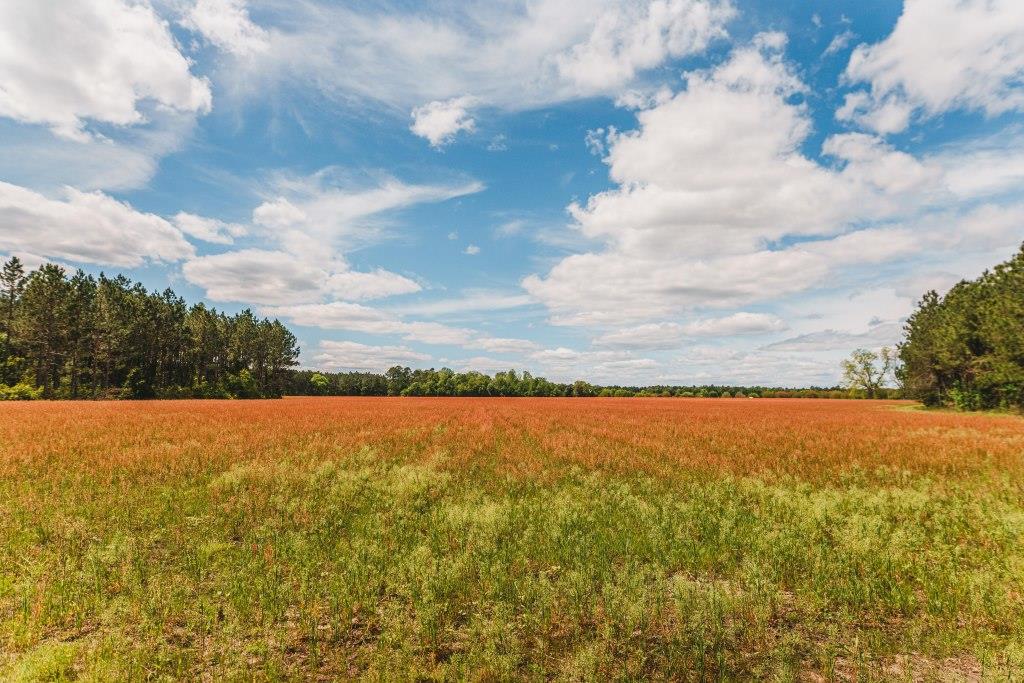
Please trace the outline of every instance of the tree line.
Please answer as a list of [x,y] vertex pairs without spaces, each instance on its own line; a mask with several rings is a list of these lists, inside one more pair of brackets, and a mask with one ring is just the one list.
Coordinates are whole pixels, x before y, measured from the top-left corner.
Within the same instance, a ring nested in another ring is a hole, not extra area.
[[[582,381],[563,383],[512,370],[490,376],[481,372],[393,367],[384,373],[295,370],[299,352],[295,336],[277,320],[260,319],[247,309],[231,316],[201,304],[190,306],[170,289],[152,292],[122,275],[93,277],[79,270],[70,275],[61,267],[48,263],[29,273],[15,256],[0,269],[0,398],[252,398],[291,395],[584,397],[590,396],[872,398],[913,398],[933,406],[949,405],[960,409],[1024,409],[1024,245],[1015,256],[972,281],[961,281],[944,296],[928,291],[905,325],[905,338],[895,352],[858,350],[843,364],[844,386],[782,389],[773,387],[708,385],[602,386]],[[889,377],[896,378],[897,388],[885,386]]]
[[0,398],[248,398],[281,396],[289,384],[289,370],[296,365],[299,352],[295,336],[277,320],[259,319],[249,309],[230,316],[201,304],[189,306],[171,290],[152,292],[122,275],[93,277],[80,270],[69,275],[62,267],[48,263],[29,273],[17,257],[10,258],[0,271]]
[[[553,382],[528,372],[504,371],[491,376],[477,371],[457,372],[449,368],[413,370],[407,367],[395,366],[383,373],[361,372],[342,372],[334,373],[312,370],[293,370],[286,393],[292,395],[361,396],[570,397],[675,397],[732,398],[867,398],[868,392],[837,387],[818,387],[785,389],[757,386],[710,385],[602,386],[580,380],[570,383]],[[876,388],[872,396],[891,398],[896,396],[897,389]]]
[[1024,245],[1015,256],[981,275],[977,280],[959,282],[944,297],[933,291],[927,292],[905,325],[905,340],[899,347],[900,366],[898,376],[907,396],[929,405],[948,405],[967,410],[988,409],[1024,409]]

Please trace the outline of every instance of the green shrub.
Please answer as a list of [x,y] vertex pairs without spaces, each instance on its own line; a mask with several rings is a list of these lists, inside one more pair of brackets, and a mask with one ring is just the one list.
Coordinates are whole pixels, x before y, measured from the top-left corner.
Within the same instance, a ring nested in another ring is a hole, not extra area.
[[0,384],[0,400],[36,400],[42,398],[42,389],[23,381],[11,386]]

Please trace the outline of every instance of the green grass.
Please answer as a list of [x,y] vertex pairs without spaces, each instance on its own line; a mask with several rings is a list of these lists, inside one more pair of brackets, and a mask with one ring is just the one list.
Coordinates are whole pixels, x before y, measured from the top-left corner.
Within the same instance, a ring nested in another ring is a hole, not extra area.
[[299,680],[361,677],[380,680],[458,679],[685,680],[797,679],[815,672],[825,679],[961,679],[981,673],[988,680],[1012,680],[1024,667],[1024,512],[1021,483],[994,475],[953,483],[891,473],[853,473],[827,484],[704,475],[658,478],[567,470],[542,481],[508,478],[485,465],[472,469],[386,461],[367,448],[349,459],[316,464],[297,459],[173,477],[89,476],[79,471],[0,482],[0,675],[9,680]]

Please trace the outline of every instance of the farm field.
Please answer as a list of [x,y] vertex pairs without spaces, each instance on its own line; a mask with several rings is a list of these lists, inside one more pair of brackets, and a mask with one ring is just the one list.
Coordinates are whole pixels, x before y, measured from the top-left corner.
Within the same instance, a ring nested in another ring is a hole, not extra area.
[[543,679],[1020,680],[1024,659],[1024,418],[922,411],[901,402],[779,399],[489,399],[290,398],[277,401],[35,402],[0,405],[0,680],[128,680]]

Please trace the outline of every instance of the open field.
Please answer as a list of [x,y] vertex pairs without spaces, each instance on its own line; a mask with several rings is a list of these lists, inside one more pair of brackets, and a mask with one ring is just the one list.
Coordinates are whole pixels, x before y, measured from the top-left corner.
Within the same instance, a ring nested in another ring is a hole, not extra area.
[[244,402],[32,403],[0,405],[0,680],[208,679],[572,679],[1020,680],[1024,659],[1024,419],[905,410],[895,403],[860,401],[685,399],[418,399],[342,398]]

